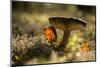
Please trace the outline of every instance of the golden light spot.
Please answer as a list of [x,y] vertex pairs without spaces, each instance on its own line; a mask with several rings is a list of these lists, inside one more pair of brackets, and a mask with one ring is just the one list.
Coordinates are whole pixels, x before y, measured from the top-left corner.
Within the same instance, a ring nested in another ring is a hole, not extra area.
[[16,60],[19,60],[19,57],[17,56],[15,56]]

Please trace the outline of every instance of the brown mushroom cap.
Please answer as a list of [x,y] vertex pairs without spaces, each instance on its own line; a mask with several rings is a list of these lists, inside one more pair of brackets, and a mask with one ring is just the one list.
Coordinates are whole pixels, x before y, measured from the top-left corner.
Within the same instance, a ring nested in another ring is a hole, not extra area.
[[59,29],[61,29],[67,31],[81,30],[82,29],[86,26],[86,22],[80,19],[72,18],[58,17],[50,17],[49,20],[50,24],[55,27]]

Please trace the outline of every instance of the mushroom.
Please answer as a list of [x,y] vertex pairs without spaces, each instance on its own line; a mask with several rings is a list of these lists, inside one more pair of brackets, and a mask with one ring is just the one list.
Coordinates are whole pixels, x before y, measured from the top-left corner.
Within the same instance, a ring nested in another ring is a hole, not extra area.
[[70,35],[71,31],[80,30],[84,29],[84,27],[85,27],[87,23],[84,21],[80,19],[72,18],[58,17],[50,17],[49,20],[50,24],[54,27],[58,29],[63,30],[64,35],[63,36],[61,43],[60,41],[60,46],[65,47],[68,42],[68,39]]

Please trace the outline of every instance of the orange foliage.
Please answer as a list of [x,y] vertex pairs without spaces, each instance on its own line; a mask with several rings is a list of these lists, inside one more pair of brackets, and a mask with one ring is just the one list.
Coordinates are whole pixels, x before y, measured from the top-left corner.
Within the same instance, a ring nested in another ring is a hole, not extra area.
[[88,43],[86,42],[84,42],[81,46],[80,50],[82,51],[80,52],[86,52],[90,51],[90,47]]
[[43,29],[44,33],[46,39],[50,42],[56,41],[57,37],[56,30],[54,27],[50,26],[47,28],[45,28]]

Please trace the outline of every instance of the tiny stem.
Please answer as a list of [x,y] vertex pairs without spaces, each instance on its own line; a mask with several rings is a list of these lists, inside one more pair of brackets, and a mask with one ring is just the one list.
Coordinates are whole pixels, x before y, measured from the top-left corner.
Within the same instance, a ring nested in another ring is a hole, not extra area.
[[64,31],[64,35],[61,42],[60,41],[60,46],[65,47],[68,42],[68,39],[70,35],[70,31]]

